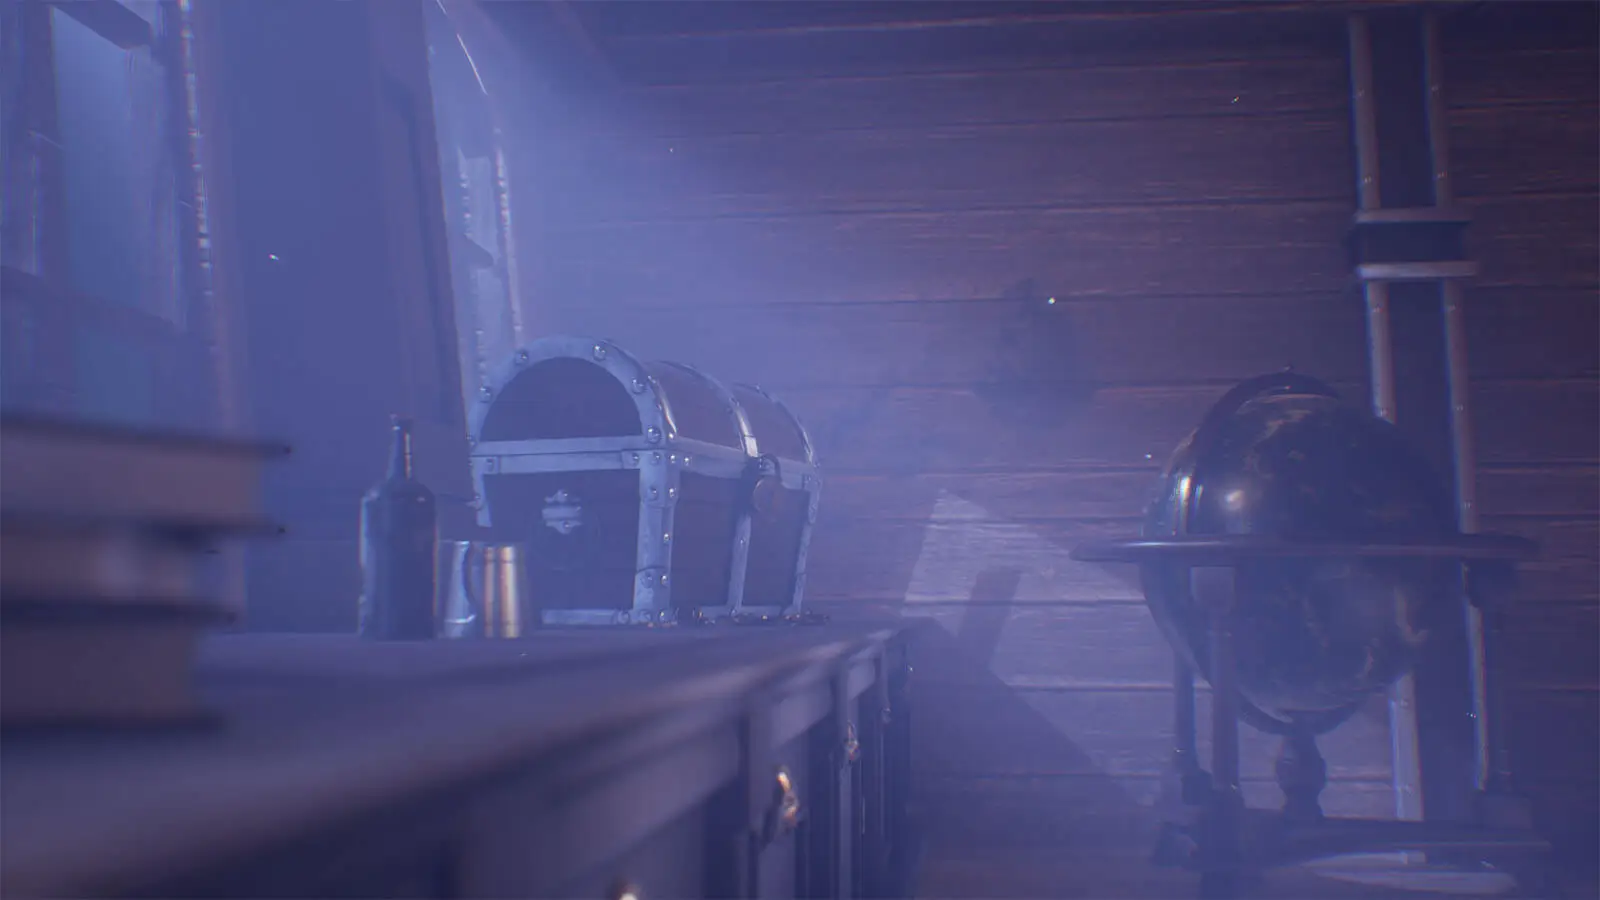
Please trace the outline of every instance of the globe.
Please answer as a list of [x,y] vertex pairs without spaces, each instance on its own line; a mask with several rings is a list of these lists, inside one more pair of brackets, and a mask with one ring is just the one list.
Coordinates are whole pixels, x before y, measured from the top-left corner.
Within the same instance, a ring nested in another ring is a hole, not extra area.
[[[1438,475],[1391,424],[1346,401],[1325,384],[1290,372],[1246,381],[1223,398],[1177,449],[1162,475],[1144,521],[1144,538],[1246,535],[1290,540],[1378,543],[1443,540],[1456,533],[1450,500]],[[1408,670],[1429,633],[1449,612],[1459,564],[1419,559],[1294,558],[1242,560],[1235,570],[1234,639],[1239,690],[1246,716],[1269,729],[1332,727]],[[1180,657],[1202,675],[1208,673],[1208,619],[1191,594],[1187,569],[1156,562],[1141,568],[1148,608]]]

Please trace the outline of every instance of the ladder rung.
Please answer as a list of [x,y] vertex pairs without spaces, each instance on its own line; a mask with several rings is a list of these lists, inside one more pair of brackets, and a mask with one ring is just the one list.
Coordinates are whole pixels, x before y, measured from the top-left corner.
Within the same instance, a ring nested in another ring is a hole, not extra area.
[[1453,207],[1407,207],[1399,208],[1358,210],[1354,216],[1355,225],[1426,224],[1466,224],[1470,222],[1470,216],[1463,210]]
[[1356,266],[1356,278],[1364,282],[1424,281],[1468,279],[1477,275],[1478,264],[1470,261],[1441,261],[1433,262],[1366,263]]

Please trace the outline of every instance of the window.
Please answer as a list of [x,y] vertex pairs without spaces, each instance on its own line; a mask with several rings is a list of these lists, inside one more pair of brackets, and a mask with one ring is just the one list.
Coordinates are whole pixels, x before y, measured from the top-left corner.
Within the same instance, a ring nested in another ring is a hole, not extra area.
[[21,0],[0,4],[0,144],[4,199],[0,214],[0,263],[5,275],[3,352],[0,356],[0,404],[139,424],[180,424],[193,416],[194,378],[185,361],[199,358],[190,348],[187,277],[193,257],[184,239],[183,217],[188,214],[183,84],[178,74],[180,3],[154,0],[101,0],[67,3]]
[[181,325],[185,316],[180,281],[177,216],[178,186],[169,75],[149,45],[164,32],[160,4],[130,0],[120,5],[145,25],[146,45],[123,47],[67,13],[68,6],[54,6],[51,15],[52,49],[65,228],[66,286],[76,293],[138,309]]

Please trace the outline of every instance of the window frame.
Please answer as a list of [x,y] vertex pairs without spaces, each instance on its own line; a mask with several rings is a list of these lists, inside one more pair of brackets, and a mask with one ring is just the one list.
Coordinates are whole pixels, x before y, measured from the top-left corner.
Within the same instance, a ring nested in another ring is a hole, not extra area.
[[[5,52],[15,54],[18,108],[5,124],[6,178],[24,167],[31,172],[24,212],[6,223],[1,302],[5,326],[3,364],[7,404],[72,416],[81,412],[81,384],[73,347],[84,332],[98,329],[140,348],[149,359],[154,394],[150,412],[159,423],[198,424],[208,381],[199,363],[204,319],[197,316],[202,271],[195,213],[201,185],[195,183],[189,143],[189,87],[183,43],[191,10],[176,0],[161,0],[161,29],[118,0],[17,0],[9,5]],[[161,135],[161,148],[170,165],[177,231],[171,262],[177,273],[176,320],[148,310],[72,289],[65,161],[59,120],[53,13],[59,11],[124,51],[146,46],[163,74],[162,94],[170,114]]]

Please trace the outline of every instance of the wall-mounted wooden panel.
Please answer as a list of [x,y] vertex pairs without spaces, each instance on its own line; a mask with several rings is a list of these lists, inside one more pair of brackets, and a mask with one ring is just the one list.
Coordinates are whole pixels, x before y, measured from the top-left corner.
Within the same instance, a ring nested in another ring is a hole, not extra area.
[[[1136,601],[1143,599],[1135,571],[1126,567],[1104,567],[1072,561],[1070,551],[1081,543],[1136,534],[1140,520],[1130,517],[1118,519],[1054,519],[1035,521],[895,521],[829,522],[814,536],[806,596],[819,603],[902,601],[906,604],[983,602],[1034,603]],[[1485,517],[1482,529],[1521,535],[1541,544],[1541,557],[1522,566],[1518,599],[1523,604],[1592,604],[1600,599],[1600,570],[1593,549],[1600,544],[1600,523],[1592,517]],[[1004,574],[1008,587],[995,597],[993,578]],[[961,500],[945,500],[943,505],[966,506]]]
[[[828,491],[819,515],[835,522],[896,521],[941,522],[1011,521],[1016,522],[1050,519],[1128,519],[1141,514],[1158,481],[1160,469],[1152,462],[1143,467],[1048,469],[906,475],[830,475],[826,485]],[[960,498],[960,504],[946,504],[934,511],[939,496]]]
[[[605,335],[642,354],[683,359],[729,379],[749,381],[782,392],[791,387],[923,385],[959,385],[980,382],[1045,381],[1106,386],[1237,380],[1288,367],[1322,378],[1354,382],[1364,377],[1364,309],[1352,296],[1256,297],[1108,298],[1061,296],[1051,304],[1042,285],[1031,286],[1038,296],[1023,300],[813,305],[742,305],[706,313],[712,319],[687,319],[676,309],[654,306],[621,313],[611,308],[584,306],[551,308],[545,318],[557,331]],[[1162,347],[1160,354],[1129,353],[1129,347]]]
[[1482,511],[1491,515],[1508,515],[1566,517],[1600,517],[1600,467],[1583,463],[1571,465],[1552,465],[1493,467],[1480,467],[1477,478],[1479,504]]
[[[1501,68],[1504,59],[1516,60],[1524,55],[1555,51],[1568,51],[1593,55],[1596,51],[1595,34],[1600,25],[1600,12],[1593,4],[1566,2],[1562,0],[1515,0],[1511,2],[1474,3],[1441,21],[1442,44],[1447,60],[1476,60],[1492,74]],[[1555,81],[1544,92],[1546,100],[1568,96],[1560,92],[1563,82]]]
[[[1568,779],[1568,792],[1585,782],[1592,784],[1596,776],[1594,761],[1600,758],[1600,731],[1593,724],[1600,721],[1600,693],[1592,689],[1577,691],[1530,691],[1514,694],[1509,703],[1509,728],[1510,753],[1524,771],[1529,771],[1528,781],[1533,784]],[[1590,804],[1594,804],[1594,795],[1591,791],[1584,799]]]
[[1600,374],[1600,298],[1595,289],[1485,288],[1473,286],[1466,290],[1469,364],[1473,378],[1594,378]]
[[625,92],[615,104],[591,105],[577,112],[572,126],[577,134],[628,137],[707,136],[737,134],[801,134],[847,129],[885,129],[953,125],[1047,123],[1099,120],[1161,121],[1174,118],[1270,116],[1315,113],[1344,115],[1347,74],[1342,58],[1331,56],[1289,60],[1196,62],[1188,64],[1080,68],[1048,67],[989,72],[945,72],[888,76],[825,76],[799,81],[741,81],[643,88]]
[[1483,519],[1482,529],[1520,535],[1540,544],[1540,557],[1520,566],[1519,601],[1529,603],[1569,603],[1592,604],[1600,600],[1600,562],[1596,558],[1596,548],[1600,548],[1600,518],[1589,515],[1536,517],[1488,516]]
[[[581,18],[589,30],[602,39],[631,38],[680,38],[694,36],[730,36],[801,31],[814,33],[887,32],[933,28],[978,28],[1018,20],[1035,23],[1062,20],[1090,21],[1108,14],[1126,14],[1127,8],[1118,3],[1081,0],[1066,3],[1031,0],[907,0],[862,3],[845,0],[821,0],[805,4],[745,4],[730,6],[721,0],[679,0],[671,4],[638,7],[583,7]],[[1202,7],[1215,12],[1237,12],[1242,4],[1204,0],[1149,0],[1140,5],[1146,12]]]
[[1593,378],[1568,380],[1479,382],[1473,385],[1472,401],[1478,416],[1475,421],[1480,459],[1484,462],[1552,462],[1591,463],[1600,458],[1600,384]]
[[[1087,122],[925,126],[912,128],[812,129],[780,134],[592,138],[543,149],[570,174],[541,199],[543,215],[565,223],[922,210],[964,210],[1047,205],[1057,207],[1300,199],[1341,201],[1351,193],[1345,164],[1348,124],[1338,111],[1305,115],[1104,120]],[[1261,165],[1269,153],[1279,162]]]
[[704,33],[619,36],[604,41],[620,76],[628,82],[648,84],[794,79],[823,75],[897,74],[936,71],[1006,70],[1069,61],[1076,66],[1286,59],[1311,57],[1340,58],[1344,39],[1338,14],[1283,7],[1271,11],[1253,3],[1219,11],[1199,8],[1139,11],[1130,8],[1073,15],[1070,5],[1036,15],[1000,15],[968,24],[942,27],[903,23],[898,27],[844,29],[804,27]]
[[[949,636],[948,646],[935,640],[920,658],[917,681],[975,688],[993,687],[996,680],[1008,687],[1037,692],[1082,690],[1167,692],[1172,670],[1170,650],[1142,600],[1096,602],[970,605],[907,602],[900,610],[903,615],[936,622]],[[1508,674],[1517,690],[1600,691],[1595,655],[1582,652],[1599,616],[1591,604],[1575,603],[1520,603],[1507,622],[1507,639],[1510,646]]]
[[963,687],[975,692],[1004,686],[1039,693],[1079,690],[1115,694],[1165,693],[1172,678],[1172,652],[1142,601],[1044,604],[927,605],[908,602],[901,612],[906,617],[935,622],[941,629],[940,638],[929,638],[925,649],[918,654],[917,684]]
[[1136,570],[1074,562],[1070,550],[1081,543],[1136,534],[1139,521],[1130,518],[1100,520],[1054,520],[1032,523],[982,522],[865,522],[820,528],[813,539],[813,562],[808,567],[807,602],[828,603],[889,602],[911,608],[931,604],[1004,604],[1141,602]]
[[1593,109],[1600,104],[1600,61],[1591,47],[1582,49],[1522,50],[1508,52],[1505,48],[1495,48],[1472,53],[1448,52],[1442,62],[1447,103],[1456,110],[1515,105],[1553,106],[1559,108]]
[[[1444,43],[1453,177],[1475,219],[1468,243],[1483,262],[1484,281],[1514,281],[1526,287],[1501,291],[1468,290],[1470,349],[1475,380],[1497,371],[1528,378],[1572,378],[1574,402],[1567,410],[1506,405],[1492,411],[1476,410],[1478,442],[1515,450],[1527,463],[1480,500],[1485,513],[1545,505],[1553,514],[1542,517],[1495,517],[1484,524],[1541,541],[1541,558],[1524,566],[1524,606],[1512,610],[1508,664],[1530,688],[1512,709],[1514,764],[1536,805],[1539,820],[1560,847],[1593,871],[1600,750],[1600,662],[1600,516],[1591,508],[1597,493],[1592,483],[1570,483],[1571,511],[1557,515],[1550,492],[1568,476],[1600,464],[1594,392],[1600,377],[1600,215],[1600,42],[1600,8],[1593,4],[1480,4],[1473,13],[1446,20]],[[1566,290],[1531,290],[1534,285]]]
[[1522,603],[1508,617],[1506,636],[1507,674],[1521,691],[1545,690],[1564,693],[1600,693],[1600,660],[1595,652],[1596,637],[1600,637],[1600,609],[1593,601],[1566,603]]
[[[940,212],[825,213],[787,217],[760,216],[626,223],[580,228],[530,229],[537,267],[532,293],[558,304],[592,304],[601,307],[869,302],[997,297],[1029,277],[1058,294],[1136,296],[1331,294],[1349,286],[1349,263],[1341,245],[1350,210],[1344,203],[1298,202],[1281,204],[1029,209]],[[1600,219],[1594,216],[1595,196],[1468,201],[1476,222],[1469,238],[1486,286],[1594,287],[1600,264]]]
[[1099,390],[1088,396],[1067,397],[1052,386],[998,385],[992,395],[973,387],[925,388],[790,390],[786,400],[812,427],[819,451],[835,470],[884,472],[951,471],[972,468],[997,469],[1046,465],[1135,465],[1164,459],[1228,386],[1139,388]]
[[[1239,379],[1287,366],[1329,381],[1356,382],[1365,377],[1365,308],[1352,293],[1287,297],[1088,297],[1064,293],[1049,305],[1045,285],[1033,284],[1031,299],[817,305],[752,303],[722,307],[690,319],[677,308],[657,305],[624,310],[595,304],[549,305],[540,316],[553,331],[606,336],[646,356],[680,358],[729,378],[777,389],[831,386],[951,385],[1010,380],[1089,382],[1101,387]],[[1600,373],[1600,306],[1592,290],[1473,287],[1468,290],[1469,364],[1479,379],[1584,378]],[[1139,346],[1164,348],[1161,354],[1128,352]]]
[[[925,703],[912,728],[926,773],[937,775],[960,775],[1156,777],[1169,768],[1172,749],[1171,729],[1149,729],[1147,723],[1170,721],[1173,700],[1169,690],[1016,690],[1001,685],[989,688],[930,684],[920,694],[925,697],[937,691],[937,699]],[[1387,744],[1387,713],[1375,708],[1359,715],[1320,740],[1332,780],[1381,780],[1392,776],[1387,753],[1371,751]],[[1281,739],[1246,727],[1241,730],[1241,777],[1270,782]],[[1210,753],[1209,691],[1197,697],[1203,760]],[[994,735],[1027,733],[1031,728],[1049,732],[1051,740],[994,740]],[[1328,792],[1338,792],[1341,785],[1333,784]]]
[[696,306],[746,305],[779,302],[819,304],[997,297],[1025,278],[1065,295],[1273,295],[1339,292],[1348,282],[1348,267],[1340,243],[1350,212],[1342,203],[1295,203],[1074,209],[1020,208],[956,212],[899,212],[707,219],[540,231],[529,236],[542,268],[534,294],[562,304]]
[[1473,284],[1492,286],[1517,286],[1594,289],[1600,281],[1600,218],[1595,215],[1600,194],[1555,194],[1463,200],[1461,205],[1473,216],[1473,225],[1468,234],[1469,253],[1480,262],[1480,274]]
[[[811,427],[820,453],[838,471],[880,473],[1038,467],[1042,465],[1135,465],[1165,458],[1230,384],[1105,389],[1074,397],[1048,385],[862,389],[796,389],[784,392],[786,400]],[[1485,463],[1592,463],[1600,443],[1600,386],[1590,380],[1480,382],[1473,386],[1480,460]]]
[[[1455,174],[1454,187],[1460,196],[1471,197],[1568,192],[1594,192],[1600,189],[1600,116],[1576,106],[1502,105],[1455,110],[1449,117],[1450,155]],[[1519,148],[1515,154],[1505,152],[1510,145]]]
[[[830,522],[895,521],[931,521],[950,522],[998,520],[1020,522],[1058,518],[1086,519],[1131,517],[1141,513],[1158,480],[1159,469],[1152,463],[1144,467],[1067,469],[1023,469],[959,473],[923,473],[916,475],[829,475],[821,516]],[[1600,516],[1600,466],[1493,467],[1481,469],[1476,480],[1480,509],[1489,516],[1581,519],[1586,516]],[[932,512],[940,495],[955,496],[963,502]]]

